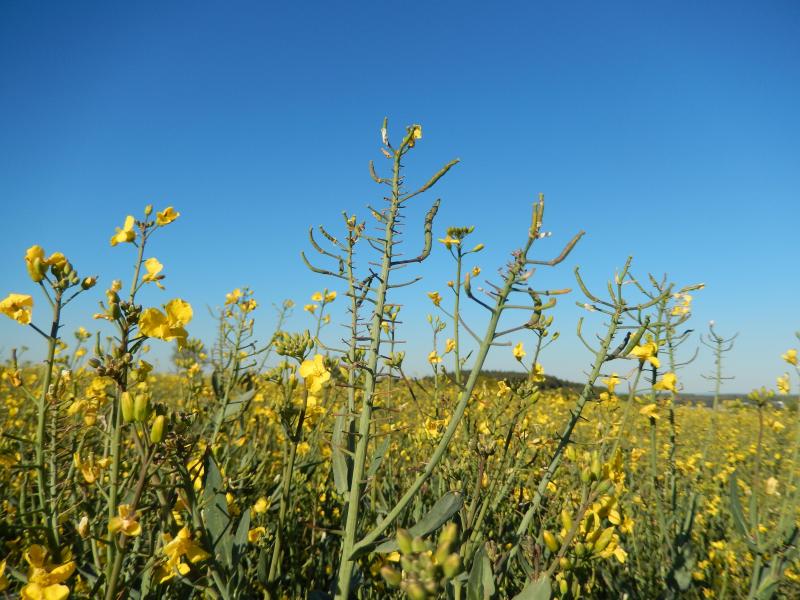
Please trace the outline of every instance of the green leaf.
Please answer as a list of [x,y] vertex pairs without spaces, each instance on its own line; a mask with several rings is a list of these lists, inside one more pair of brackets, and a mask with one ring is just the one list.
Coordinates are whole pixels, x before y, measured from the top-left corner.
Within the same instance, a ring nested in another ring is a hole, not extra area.
[[475,555],[467,584],[467,600],[488,600],[495,594],[495,587],[491,563],[483,545]]
[[[425,536],[440,527],[450,519],[454,514],[460,510],[463,505],[463,494],[451,491],[444,494],[424,516],[414,525],[407,529],[412,536]],[[389,553],[399,549],[395,539],[391,538],[379,545],[375,550],[377,553]]]
[[232,521],[229,512],[221,474],[210,450],[205,453],[204,463],[203,499],[204,503],[203,514],[204,523],[212,544],[212,549],[217,561],[229,568],[233,565],[232,548]]
[[737,476],[737,472],[734,472],[730,478],[729,492],[731,508],[734,524],[741,534],[752,551],[756,552],[757,548],[748,531],[743,511],[740,500]]
[[377,472],[391,441],[389,436],[385,436],[381,444],[377,449],[374,455],[367,473],[367,478],[373,477]]
[[238,564],[243,557],[248,543],[248,535],[250,527],[250,509],[248,508],[241,517],[233,541],[233,564]]
[[223,415],[223,419],[226,420],[237,417],[247,405],[254,396],[257,390],[253,389],[252,390],[248,390],[229,400],[228,404],[225,407]]
[[343,450],[343,446],[345,442],[344,430],[345,422],[345,415],[340,415],[335,418],[332,436],[332,467],[335,486],[338,493],[343,496],[349,491],[348,470],[349,472],[347,458]]
[[545,576],[544,577],[534,581],[530,581],[520,593],[515,596],[513,600],[550,600],[551,596],[551,582],[549,577]]

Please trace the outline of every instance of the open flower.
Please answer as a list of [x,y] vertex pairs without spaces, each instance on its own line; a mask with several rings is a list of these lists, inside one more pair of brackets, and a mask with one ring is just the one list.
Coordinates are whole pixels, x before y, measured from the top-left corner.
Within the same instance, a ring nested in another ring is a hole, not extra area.
[[25,259],[26,265],[29,275],[34,282],[41,282],[46,271],[46,261],[43,247],[36,245],[29,247],[26,252]]
[[174,209],[171,205],[161,212],[157,212],[157,217],[156,222],[159,227],[169,224],[175,220],[180,216],[180,213],[174,210]]
[[622,380],[618,377],[617,373],[612,373],[610,377],[605,378],[600,381],[607,386],[608,392],[610,394],[614,394],[615,388]]
[[515,358],[520,361],[526,356],[526,353],[522,342],[517,343],[512,350],[512,353]]
[[438,354],[436,350],[433,350],[429,353],[428,358],[428,362],[433,365],[435,365],[441,363],[442,361],[441,357]]
[[653,385],[653,389],[658,390],[664,390],[673,392],[677,394],[676,384],[677,386],[677,378],[674,372],[666,372],[660,381]]
[[0,313],[5,315],[21,324],[26,325],[30,323],[33,304],[33,298],[29,295],[12,293],[0,302]]
[[644,416],[656,420],[660,417],[657,412],[657,406],[655,403],[651,403],[641,408],[639,413]]
[[657,368],[660,366],[660,362],[657,356],[658,348],[657,342],[650,341],[645,344],[636,346],[631,350],[630,355],[638,358],[642,362],[647,361],[653,366]]
[[165,341],[177,340],[181,347],[189,335],[183,327],[190,322],[193,316],[193,311],[190,304],[177,298],[170,301],[165,307],[165,313],[156,308],[149,308],[143,311],[139,319],[139,328],[141,333],[146,336],[161,339]]
[[132,215],[128,215],[125,220],[123,228],[115,228],[116,230],[110,241],[111,246],[115,246],[120,243],[129,243],[134,241],[136,237],[136,234],[134,230],[135,219]]
[[163,537],[165,543],[163,551],[167,558],[166,562],[158,567],[155,574],[156,579],[160,584],[173,578],[177,572],[182,576],[189,573],[190,567],[181,560],[185,556],[192,564],[209,558],[211,555],[192,539],[192,534],[188,527],[184,526],[174,539],[167,533]]
[[48,551],[42,546],[35,543],[24,554],[26,560],[30,566],[28,576],[28,583],[21,589],[21,597],[25,600],[64,600],[70,595],[70,589],[62,583],[70,578],[76,567],[75,561],[71,561],[58,565],[53,565],[47,558]]
[[165,288],[160,282],[165,276],[160,273],[163,269],[163,264],[158,261],[158,259],[151,257],[144,261],[144,265],[147,272],[144,275],[141,280],[145,283],[152,282],[156,284],[158,288],[163,289]]
[[319,393],[326,382],[330,379],[331,375],[325,366],[324,362],[324,358],[322,354],[317,354],[310,360],[304,360],[300,366],[299,373],[305,380],[306,387],[311,395],[315,395]]
[[127,536],[134,537],[140,535],[141,531],[141,527],[136,514],[131,508],[129,504],[123,504],[118,506],[118,516],[112,518],[109,522],[108,528],[111,535],[121,532]]
[[798,365],[798,350],[793,348],[786,351],[781,357],[785,361],[790,364],[796,366]]

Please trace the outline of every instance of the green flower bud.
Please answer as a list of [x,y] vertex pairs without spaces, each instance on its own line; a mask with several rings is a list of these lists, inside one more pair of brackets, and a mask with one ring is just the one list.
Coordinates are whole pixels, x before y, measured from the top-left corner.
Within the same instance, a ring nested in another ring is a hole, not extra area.
[[559,548],[559,544],[554,535],[550,531],[546,530],[543,533],[543,539],[545,544],[549,550],[553,553],[557,552]]
[[163,440],[164,434],[166,416],[162,415],[158,415],[155,419],[151,428],[150,435],[150,440],[154,445],[159,443]]
[[402,574],[390,566],[386,565],[381,568],[380,572],[382,576],[386,582],[390,587],[398,587],[402,580]]
[[134,402],[129,391],[125,391],[121,393],[120,400],[120,404],[124,422],[127,423],[131,422],[134,418]]
[[396,539],[400,550],[403,555],[408,555],[413,553],[412,542],[412,537],[407,530],[403,529],[398,529],[396,533]]
[[452,553],[443,561],[442,565],[442,569],[446,578],[451,579],[456,576],[459,572],[461,568],[460,557],[458,553]]

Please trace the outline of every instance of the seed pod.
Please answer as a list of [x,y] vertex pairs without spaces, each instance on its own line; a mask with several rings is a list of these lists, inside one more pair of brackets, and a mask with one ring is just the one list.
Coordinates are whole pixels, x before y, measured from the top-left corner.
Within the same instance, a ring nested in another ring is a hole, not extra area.
[[597,554],[601,553],[608,545],[612,539],[614,531],[614,526],[607,528],[601,533],[594,546],[594,553]]
[[124,422],[127,423],[131,422],[134,418],[135,412],[134,405],[134,401],[129,391],[125,391],[121,393],[120,400],[120,404],[122,412]]
[[636,332],[629,340],[624,350],[622,351],[621,356],[627,356],[638,344],[647,329],[649,325],[650,318],[647,317],[640,328]]
[[154,444],[160,443],[163,439],[164,435],[165,421],[166,419],[164,415],[158,415],[155,419],[151,428],[150,435],[150,441]]
[[561,518],[563,528],[567,531],[571,530],[572,525],[572,521],[570,516],[566,509],[562,509],[560,516]]
[[403,555],[408,555],[413,553],[412,542],[412,538],[407,530],[402,528],[397,530],[396,535],[396,539],[400,550]]
[[550,531],[546,530],[543,533],[543,539],[545,544],[550,551],[554,553],[558,551],[559,547],[559,544],[554,535]]

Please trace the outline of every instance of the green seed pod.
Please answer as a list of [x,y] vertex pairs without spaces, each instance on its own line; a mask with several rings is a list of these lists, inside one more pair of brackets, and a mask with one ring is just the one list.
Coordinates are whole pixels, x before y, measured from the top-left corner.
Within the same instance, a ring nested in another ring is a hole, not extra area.
[[563,528],[567,531],[571,531],[570,530],[572,526],[572,521],[570,516],[566,509],[562,509],[560,516]]
[[581,482],[585,484],[589,483],[592,479],[592,473],[590,468],[588,467],[584,467],[582,471],[580,476]]
[[591,468],[591,472],[595,479],[600,480],[602,473],[602,465],[600,461],[599,455],[595,454],[592,459]]
[[402,574],[390,566],[386,565],[381,568],[380,572],[382,576],[386,582],[390,587],[398,587],[402,580]]
[[166,416],[162,415],[158,415],[155,419],[151,428],[150,435],[150,439],[153,444],[158,444],[163,440],[164,434]]
[[461,568],[460,557],[458,553],[452,553],[443,561],[442,565],[442,569],[446,578],[449,579],[453,578],[454,576],[458,574]]
[[630,354],[634,347],[638,345],[647,328],[649,325],[650,318],[647,317],[640,328],[636,332],[629,340],[624,350],[622,351],[621,356],[626,356]]
[[397,530],[396,535],[396,539],[401,553],[405,555],[409,555],[413,553],[412,542],[412,537],[407,530],[402,528]]
[[145,422],[149,416],[150,410],[149,394],[141,393],[136,393],[134,400],[134,419],[139,422]]
[[565,579],[561,579],[559,583],[559,590],[561,595],[564,596],[568,593],[569,589],[568,583]]
[[559,547],[559,544],[554,535],[549,531],[545,530],[542,535],[545,544],[550,551],[554,553],[558,551]]
[[130,423],[134,418],[134,402],[129,391],[125,391],[121,393],[120,400],[120,404],[124,423]]
[[597,554],[601,553],[608,545],[611,541],[613,536],[614,531],[614,527],[612,526],[607,528],[602,532],[594,545],[594,553]]

